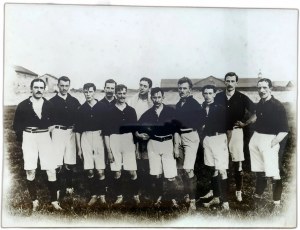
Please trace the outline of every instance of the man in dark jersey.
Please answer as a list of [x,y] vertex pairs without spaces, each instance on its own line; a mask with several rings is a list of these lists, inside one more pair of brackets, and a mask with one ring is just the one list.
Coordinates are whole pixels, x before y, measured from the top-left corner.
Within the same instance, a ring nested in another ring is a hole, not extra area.
[[[73,194],[74,190],[72,182],[73,174],[73,167],[76,163],[76,145],[74,129],[76,115],[77,111],[80,106],[79,101],[68,93],[70,86],[70,80],[67,76],[63,76],[58,79],[58,84],[57,84],[59,91],[50,101],[54,106],[54,129],[52,132],[52,138],[53,146],[57,155],[57,163],[58,167],[57,172],[57,178],[60,192],[69,194]],[[64,186],[63,177],[66,181]]]
[[99,197],[102,205],[106,205],[106,201],[105,194],[106,193],[105,186],[106,188],[105,171],[106,166],[105,164],[104,143],[102,134],[104,125],[105,107],[103,103],[97,101],[94,97],[96,90],[96,86],[92,83],[86,83],[83,87],[83,92],[86,99],[86,103],[82,104],[77,113],[77,118],[75,127],[77,148],[79,157],[84,163],[84,169],[86,173],[88,178],[88,182],[91,198],[89,202],[88,201],[88,206],[92,206],[96,203]]
[[256,114],[257,118],[255,123],[254,132],[249,144],[251,163],[251,170],[256,173],[256,188],[254,197],[260,199],[267,184],[266,177],[271,177],[273,180],[273,200],[274,208],[278,210],[280,206],[281,196],[283,187],[279,168],[279,156],[280,142],[285,138],[289,131],[287,118],[285,109],[281,102],[276,99],[271,95],[272,83],[270,79],[264,78],[258,81],[257,87],[260,98],[261,98],[256,107]]
[[[173,137],[176,131],[176,124],[174,123],[175,115],[175,110],[172,108],[163,104],[164,96],[164,91],[160,88],[156,87],[151,90],[151,98],[153,102],[153,106],[143,114],[139,120],[139,125],[138,129],[139,133],[146,133],[148,136],[147,140],[149,140],[147,147],[149,160],[150,174],[154,183],[155,187],[151,192],[154,193],[155,206],[160,206],[163,193],[163,182],[162,173],[166,179],[166,199],[171,202],[172,207],[179,208],[175,198],[176,194],[176,186],[175,181],[177,173],[176,161],[174,157],[174,146]],[[149,183],[149,181],[144,181],[144,183]]]
[[137,116],[135,110],[126,104],[127,87],[121,84],[116,86],[116,96],[117,102],[106,114],[104,134],[105,146],[110,164],[111,169],[114,173],[114,190],[117,194],[117,198],[114,204],[119,205],[123,203],[123,197],[125,190],[125,185],[123,186],[121,181],[122,169],[128,172],[130,177],[129,179],[129,183],[126,188],[134,200],[137,205],[140,203],[138,192],[137,172],[136,151],[136,147],[134,143],[133,136],[137,122]]
[[[230,72],[225,75],[224,81],[226,86],[225,90],[217,94],[215,98],[215,102],[224,106],[226,110],[227,121],[230,133],[228,143],[229,150],[233,164],[234,170],[235,180],[236,186],[236,190],[235,194],[237,201],[242,202],[242,192],[243,178],[242,163],[245,159],[244,154],[244,133],[243,128],[252,122],[255,117],[254,110],[254,103],[244,94],[236,90],[238,83],[238,78],[237,74],[233,72]],[[253,115],[246,118],[247,113]]]
[[62,210],[57,200],[57,186],[56,175],[57,161],[50,135],[50,133],[53,129],[53,105],[42,96],[45,90],[46,84],[42,79],[37,78],[37,79],[32,80],[30,87],[31,87],[32,95],[27,99],[21,102],[17,107],[13,124],[13,128],[17,136],[17,140],[22,141],[22,147],[24,163],[24,168],[26,172],[27,186],[32,202],[32,210],[36,212],[39,206],[39,201],[37,195],[37,187],[35,178],[38,161],[39,158],[41,170],[46,170],[48,178],[48,183],[52,206],[57,210]]
[[175,134],[175,141],[176,145],[174,150],[178,163],[178,168],[184,169],[183,180],[185,196],[185,202],[189,205],[189,209],[192,211],[196,210],[196,203],[195,199],[197,184],[197,178],[194,172],[194,168],[198,149],[200,140],[198,132],[202,129],[204,118],[204,111],[199,103],[193,98],[192,94],[192,82],[188,77],[184,77],[178,80],[178,89],[180,100],[176,105],[176,120],[178,124],[178,133]]

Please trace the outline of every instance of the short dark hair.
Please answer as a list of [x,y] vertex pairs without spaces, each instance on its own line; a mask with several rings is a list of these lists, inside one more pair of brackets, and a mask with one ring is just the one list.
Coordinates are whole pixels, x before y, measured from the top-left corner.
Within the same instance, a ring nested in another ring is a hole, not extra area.
[[44,88],[46,88],[46,84],[45,81],[39,78],[35,78],[37,79],[33,79],[31,82],[30,87],[32,89],[35,82],[42,82],[44,84]]
[[260,82],[267,82],[270,89],[271,87],[272,89],[272,81],[269,79],[267,78],[263,78],[259,80],[257,84]]
[[58,83],[61,81],[69,81],[70,84],[70,79],[66,76],[62,76],[58,79]]
[[109,83],[114,83],[116,87],[117,84],[116,81],[113,80],[113,79],[109,79],[105,81],[105,83],[104,87],[106,87],[106,84]]
[[205,90],[206,89],[213,89],[214,93],[216,93],[217,89],[214,85],[205,85],[204,87],[203,85],[202,92],[203,94]]
[[162,96],[164,96],[164,91],[159,87],[155,87],[151,89],[151,97],[155,95],[154,94],[161,92]]
[[238,78],[239,78],[237,74],[234,72],[229,72],[225,75],[224,79],[226,82],[226,78],[230,76],[230,77],[235,76],[236,78],[236,82],[238,82]]
[[96,87],[94,83],[86,83],[85,85],[84,83],[83,90],[87,90],[85,89],[90,90],[88,89],[92,87],[94,91],[96,91]]
[[193,83],[192,82],[189,78],[185,77],[183,77],[178,80],[178,85],[185,83],[188,83],[190,88],[194,87],[193,86]]
[[140,83],[142,81],[147,81],[149,85],[149,88],[152,88],[152,80],[146,77],[144,77],[140,79]]
[[121,84],[118,85],[116,85],[115,91],[118,92],[119,91],[123,91],[121,90],[125,89],[127,93],[127,87],[125,85]]

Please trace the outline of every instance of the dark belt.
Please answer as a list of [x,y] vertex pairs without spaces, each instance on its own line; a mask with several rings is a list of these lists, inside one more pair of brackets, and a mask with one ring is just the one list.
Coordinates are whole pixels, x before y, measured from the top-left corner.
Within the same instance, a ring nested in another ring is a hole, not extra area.
[[54,128],[59,129],[65,130],[70,129],[74,128],[72,127],[74,126],[67,126],[55,125]]
[[48,129],[44,129],[32,128],[25,128],[25,130],[23,131],[30,133],[42,133],[50,131]]
[[165,141],[170,140],[172,139],[172,135],[168,135],[166,136],[160,137],[158,136],[154,136],[150,138],[153,140],[155,140],[161,142]]
[[216,136],[225,134],[227,133],[217,132],[211,132],[205,135],[206,136],[211,137],[212,136]]
[[193,129],[188,129],[186,130],[180,130],[180,134],[190,133],[197,130]]

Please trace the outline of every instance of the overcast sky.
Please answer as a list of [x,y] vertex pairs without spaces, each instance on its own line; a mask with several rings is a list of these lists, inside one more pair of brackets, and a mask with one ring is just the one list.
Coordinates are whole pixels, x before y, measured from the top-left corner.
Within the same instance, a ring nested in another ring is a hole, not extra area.
[[226,72],[234,71],[241,77],[257,77],[259,70],[265,76],[275,80],[296,80],[297,74],[297,10],[266,9],[184,8],[160,7],[133,7],[101,6],[8,4],[5,8],[5,71],[6,83],[10,76],[10,68],[14,65],[20,65],[40,75],[47,73],[57,76],[66,75],[72,79],[72,87],[78,88],[87,82],[94,82],[98,88],[103,88],[104,79],[113,78],[119,83],[123,83],[132,88],[137,88],[139,79],[143,77],[149,77],[154,80],[154,85],[159,86],[161,78],[178,78],[185,76],[192,78],[203,78],[211,75],[222,78]]

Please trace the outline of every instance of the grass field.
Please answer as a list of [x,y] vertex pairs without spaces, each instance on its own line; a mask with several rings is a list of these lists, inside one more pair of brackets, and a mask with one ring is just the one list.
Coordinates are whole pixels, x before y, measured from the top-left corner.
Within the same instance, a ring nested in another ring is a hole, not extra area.
[[[264,194],[264,198],[260,204],[255,204],[252,198],[254,183],[254,175],[248,171],[245,172],[243,202],[239,203],[235,200],[234,195],[233,176],[229,171],[230,191],[229,202],[231,209],[229,212],[224,212],[218,207],[207,209],[202,206],[201,202],[197,203],[197,213],[189,214],[186,207],[182,204],[180,210],[162,209],[155,209],[150,206],[135,208],[126,208],[125,206],[118,209],[104,208],[97,206],[91,209],[86,206],[89,196],[86,187],[82,167],[77,167],[75,171],[75,188],[76,192],[73,197],[65,197],[61,204],[64,209],[62,212],[57,212],[52,209],[49,200],[48,191],[46,185],[47,178],[45,172],[41,171],[37,171],[37,182],[39,186],[38,195],[41,205],[41,209],[32,216],[31,209],[31,204],[28,192],[26,188],[26,177],[23,167],[23,163],[21,145],[16,142],[14,134],[11,128],[13,118],[16,106],[6,106],[4,109],[4,149],[3,160],[4,164],[3,177],[2,218],[2,226],[25,227],[113,227],[131,226],[142,227],[166,227],[168,226],[179,227],[293,227],[296,223],[296,135],[296,115],[292,112],[290,104],[285,103],[288,114],[290,130],[283,160],[283,167],[284,171],[283,180],[284,188],[282,198],[282,202],[283,206],[282,211],[279,215],[275,215],[270,211],[272,196],[270,183]],[[201,195],[207,191],[208,176],[200,160],[199,160],[196,167],[196,171],[198,175],[198,195]],[[180,191],[180,177],[178,177],[178,187]]]

